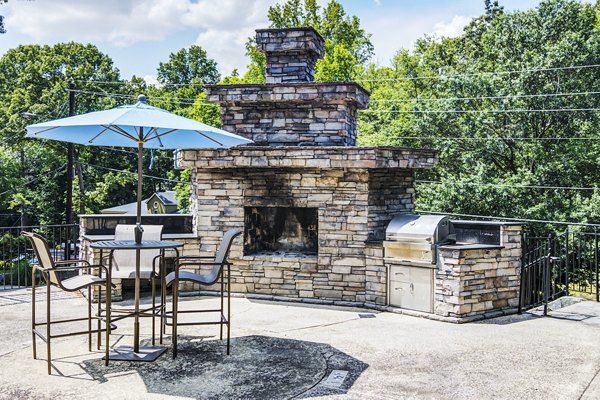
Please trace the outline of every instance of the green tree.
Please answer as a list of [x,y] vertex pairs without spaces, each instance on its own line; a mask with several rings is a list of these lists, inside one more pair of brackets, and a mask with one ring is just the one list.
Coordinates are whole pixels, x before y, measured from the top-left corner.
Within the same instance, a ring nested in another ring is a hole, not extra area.
[[[60,167],[65,163],[66,153],[66,144],[52,141],[24,140],[25,125],[43,120],[67,115],[67,95],[65,91],[70,80],[77,82],[80,88],[97,91],[102,90],[100,86],[90,81],[104,80],[109,81],[118,80],[119,74],[112,64],[112,60],[93,46],[74,43],[62,43],[52,46],[27,45],[11,49],[0,58],[0,139],[6,152],[12,155],[13,165],[9,167],[23,172],[18,183],[23,184],[28,181],[35,180],[31,185],[19,187],[3,196],[1,211],[13,212],[25,205],[25,211],[31,218],[30,222],[56,223],[64,220],[65,180],[60,178],[64,171],[36,180],[43,173]],[[82,112],[105,108],[115,104],[113,100],[101,97],[87,96],[78,98],[77,111]],[[32,119],[23,117],[23,112],[40,115]],[[2,173],[7,170],[4,165]]]
[[[336,1],[332,0],[324,7],[320,7],[316,0],[289,0],[284,3],[269,8],[268,15],[272,28],[301,27],[313,27],[325,38],[325,58],[317,62],[315,79],[320,81],[343,80],[349,80],[354,78],[361,72],[361,68],[366,64],[373,54],[373,46],[370,40],[370,34],[360,27],[360,19],[355,16],[348,16],[341,4]],[[244,80],[248,82],[264,82],[265,60],[264,55],[256,50],[254,39],[250,38],[246,46],[247,54],[251,60]]]
[[[6,32],[4,24],[4,16],[0,15],[0,34],[2,34],[6,33]],[[8,0],[0,0],[0,5],[7,3]]]
[[159,81],[163,86],[158,88],[154,87],[148,87],[149,98],[153,100],[153,104],[185,117],[194,119],[217,127],[220,123],[220,118],[218,106],[206,101],[204,84],[215,84],[219,81],[220,77],[216,62],[207,55],[206,51],[199,46],[193,45],[188,49],[184,48],[170,54],[168,62],[159,64],[157,71]]
[[[591,110],[600,108],[600,97],[589,93],[597,90],[600,68],[560,69],[564,66],[600,65],[600,37],[598,29],[598,5],[583,4],[570,0],[545,0],[536,8],[524,11],[505,12],[494,2],[486,1],[486,13],[471,22],[460,37],[438,39],[426,37],[418,41],[414,51],[399,50],[391,67],[372,66],[364,70],[365,86],[372,91],[372,104],[369,110],[361,114],[359,123],[360,141],[364,144],[389,144],[433,148],[439,151],[440,163],[435,170],[419,174],[417,207],[422,210],[554,220],[575,220],[583,222],[600,222],[598,196],[595,191],[548,189],[554,187],[596,187],[600,177],[597,164],[600,160],[599,113]],[[582,111],[529,111],[578,109]]]
[[220,78],[216,62],[212,59],[208,58],[205,50],[201,47],[196,45],[192,45],[188,49],[184,48],[174,53],[170,54],[168,62],[160,63],[158,69],[158,80],[161,84],[169,86],[188,85],[193,83],[204,84],[214,84],[218,82]]

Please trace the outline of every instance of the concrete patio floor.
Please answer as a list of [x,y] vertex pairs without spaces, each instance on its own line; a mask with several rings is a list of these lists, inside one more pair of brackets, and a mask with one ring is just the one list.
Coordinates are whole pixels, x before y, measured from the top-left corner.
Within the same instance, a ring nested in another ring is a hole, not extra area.
[[[556,317],[541,318],[533,313],[503,317],[477,323],[457,325],[390,313],[377,313],[362,309],[325,307],[232,298],[232,348],[230,356],[225,355],[224,342],[218,341],[218,326],[180,328],[179,357],[173,362],[170,350],[154,363],[111,362],[108,368],[103,366],[100,352],[87,353],[86,336],[58,339],[53,342],[54,370],[51,376],[46,375],[45,348],[39,340],[38,361],[31,358],[30,309],[30,290],[0,291],[0,399],[102,398],[109,399],[272,398],[398,399],[405,398],[461,399],[596,399],[600,398],[600,304],[589,302],[570,305],[555,311]],[[57,315],[70,316],[85,312],[85,300],[79,295],[57,293],[53,306]],[[131,344],[132,320],[123,320],[111,337],[111,344]],[[216,305],[216,298],[184,298],[184,307],[209,307]],[[142,333],[149,334],[149,320],[145,319]]]

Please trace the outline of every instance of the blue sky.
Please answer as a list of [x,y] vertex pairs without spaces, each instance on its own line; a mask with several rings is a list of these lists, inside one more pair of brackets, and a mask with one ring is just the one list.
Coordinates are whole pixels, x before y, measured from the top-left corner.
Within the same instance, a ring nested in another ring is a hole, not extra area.
[[[269,6],[282,1],[277,0],[32,0],[11,0],[0,7],[0,14],[5,15],[7,34],[0,36],[0,54],[20,44],[51,44],[63,41],[91,42],[111,57],[126,79],[134,74],[152,80],[159,62],[167,60],[170,53],[193,44],[201,45],[218,63],[222,74],[229,74],[234,67],[244,71],[247,60],[244,55],[244,43],[256,28],[268,27],[266,13]],[[339,0],[348,13],[359,16],[363,27],[371,34],[376,53],[375,61],[386,65],[398,49],[411,47],[415,40],[425,34],[444,36],[457,35],[469,19],[483,12],[483,0]],[[536,0],[499,0],[507,10],[534,8],[540,2]]]

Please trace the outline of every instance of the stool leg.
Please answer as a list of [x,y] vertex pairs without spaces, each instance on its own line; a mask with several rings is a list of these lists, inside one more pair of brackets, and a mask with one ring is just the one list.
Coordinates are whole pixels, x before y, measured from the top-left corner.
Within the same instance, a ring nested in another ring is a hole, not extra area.
[[34,268],[32,275],[32,334],[33,354],[33,358],[36,359],[37,358],[36,343],[36,335],[34,331],[35,331],[36,326],[35,303],[36,305],[35,292],[36,289],[35,284],[35,270]]
[[222,275],[221,278],[220,299],[220,317],[219,315],[220,321],[220,340],[223,340],[223,330],[224,304],[224,280]]
[[46,332],[47,354],[47,369],[48,375],[51,375],[51,322],[50,293],[50,280],[48,277],[47,284],[47,292],[46,301],[47,305],[46,328]]
[[87,298],[88,306],[88,349],[90,353],[92,350],[92,309],[91,305],[92,301],[91,296],[91,286],[88,286],[88,291],[87,289],[88,294]]
[[227,355],[231,354],[230,353],[230,326],[231,320],[230,322],[231,314],[231,303],[230,294],[231,288],[230,283],[231,285],[230,278],[230,267],[228,263],[227,268],[227,322]]
[[177,276],[173,284],[172,293],[173,291],[172,317],[172,321],[173,325],[172,330],[173,356],[173,359],[175,359],[177,355],[177,321],[178,299],[178,281]]
[[152,346],[155,346],[155,321],[156,311],[155,290],[155,279],[153,275],[151,278],[151,284],[152,290],[151,288],[152,294]]
[[111,328],[111,303],[112,291],[110,285],[110,276],[107,277],[106,304],[106,319],[105,323],[106,333],[105,331],[106,336],[105,353],[105,366],[108,366],[109,358],[109,349],[110,351],[109,339]]
[[[98,285],[98,317],[99,317],[97,321],[97,350],[100,350],[102,341],[102,336],[100,331],[101,327],[101,323],[100,318],[102,314],[101,298],[102,296],[102,287]],[[101,277],[101,272],[99,272],[99,277]],[[109,290],[110,290],[107,286],[107,294]]]

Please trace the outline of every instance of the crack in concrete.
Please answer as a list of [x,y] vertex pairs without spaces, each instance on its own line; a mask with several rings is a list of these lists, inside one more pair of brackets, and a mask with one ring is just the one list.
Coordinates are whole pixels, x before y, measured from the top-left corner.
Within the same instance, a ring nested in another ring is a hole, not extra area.
[[361,318],[352,318],[350,319],[326,324],[322,324],[307,326],[305,327],[295,328],[284,330],[275,331],[273,330],[268,330],[268,332],[275,333],[283,333],[311,329],[331,326],[343,324],[360,319]]
[[581,400],[587,391],[590,387],[593,382],[598,376],[600,373],[600,368],[598,368],[596,372],[592,378],[588,383],[581,394],[578,398],[578,400]]

